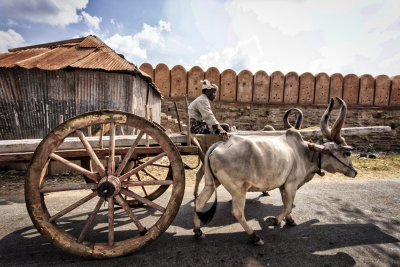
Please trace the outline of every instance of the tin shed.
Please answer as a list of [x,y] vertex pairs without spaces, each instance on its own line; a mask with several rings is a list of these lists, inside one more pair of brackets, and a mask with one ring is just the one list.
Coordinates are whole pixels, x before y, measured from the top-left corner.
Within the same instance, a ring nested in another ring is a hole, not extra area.
[[161,102],[162,96],[150,77],[133,64],[125,59],[123,55],[118,54],[96,36],[90,35],[86,37],[13,49],[6,53],[0,54],[0,140],[42,138],[61,122],[61,117],[65,120],[88,111],[104,109],[113,109],[126,111],[141,116],[145,116],[145,106],[152,109],[152,119],[160,124]]

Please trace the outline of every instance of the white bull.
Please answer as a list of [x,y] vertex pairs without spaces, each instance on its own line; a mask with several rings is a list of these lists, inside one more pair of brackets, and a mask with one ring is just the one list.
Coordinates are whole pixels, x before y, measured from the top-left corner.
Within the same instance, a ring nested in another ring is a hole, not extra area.
[[[262,246],[263,242],[248,225],[244,216],[244,208],[247,191],[269,191],[279,187],[284,205],[284,211],[275,218],[270,218],[269,223],[277,225],[284,219],[287,225],[296,225],[291,215],[292,207],[296,192],[302,185],[311,180],[316,173],[321,175],[321,168],[331,173],[340,172],[350,177],[355,177],[357,173],[352,164],[350,157],[350,151],[352,147],[347,146],[340,133],[347,110],[346,104],[341,99],[337,98],[342,108],[332,129],[328,128],[327,123],[334,104],[333,98],[321,119],[321,130],[329,141],[321,146],[304,141],[298,131],[290,128],[283,136],[231,136],[228,141],[217,143],[210,147],[205,156],[205,187],[195,200],[194,233],[197,238],[205,237],[200,228],[200,220],[204,222],[210,221],[216,211],[217,197],[216,187],[222,184],[232,196],[232,213],[248,234],[252,242]],[[213,206],[209,211],[202,213],[202,209],[215,190],[215,201]]]

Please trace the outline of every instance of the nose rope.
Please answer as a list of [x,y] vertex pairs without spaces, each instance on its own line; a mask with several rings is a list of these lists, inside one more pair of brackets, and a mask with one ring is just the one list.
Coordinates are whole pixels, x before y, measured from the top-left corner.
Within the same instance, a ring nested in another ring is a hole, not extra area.
[[314,151],[314,153],[311,161],[313,162],[314,160],[315,152],[318,152],[319,156],[318,168],[319,168],[318,172],[316,173],[322,176],[323,175],[319,174],[324,172],[321,172],[321,154],[325,154],[331,156],[343,165],[356,173],[358,172],[351,166],[345,163],[335,156],[326,146],[320,145],[313,143],[308,143],[308,146],[310,150]]
[[331,156],[343,165],[353,171],[357,173],[357,172],[351,165],[347,165],[347,164],[343,162],[333,154],[331,153],[328,154]]

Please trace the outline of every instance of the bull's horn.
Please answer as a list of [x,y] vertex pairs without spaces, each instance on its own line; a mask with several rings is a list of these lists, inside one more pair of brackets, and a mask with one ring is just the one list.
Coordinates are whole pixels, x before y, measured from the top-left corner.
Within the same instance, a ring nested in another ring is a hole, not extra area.
[[323,133],[323,134],[327,139],[332,141],[331,132],[328,126],[328,122],[330,114],[333,108],[334,103],[334,99],[332,98],[331,97],[330,103],[328,107],[325,111],[321,118],[320,125],[321,132]]
[[[303,118],[303,114],[301,110],[296,108],[292,108],[288,110],[287,110],[284,115],[284,123],[285,129],[294,128],[298,130],[301,128]],[[297,115],[296,122],[294,127],[289,123],[288,118],[292,110],[293,110],[297,111]]]
[[342,126],[343,126],[347,111],[347,106],[346,104],[341,98],[337,97],[336,98],[339,103],[341,107],[340,112],[337,119],[332,127],[331,134],[332,140],[340,144],[343,143],[344,143],[344,139],[341,136],[341,130]]

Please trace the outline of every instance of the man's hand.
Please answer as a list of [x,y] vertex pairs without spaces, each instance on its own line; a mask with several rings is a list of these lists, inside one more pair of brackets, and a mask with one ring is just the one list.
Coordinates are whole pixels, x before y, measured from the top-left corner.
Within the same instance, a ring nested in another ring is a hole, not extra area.
[[216,132],[217,133],[221,136],[222,136],[222,137],[224,141],[228,140],[228,135],[226,131],[218,124],[212,126],[213,128]]

